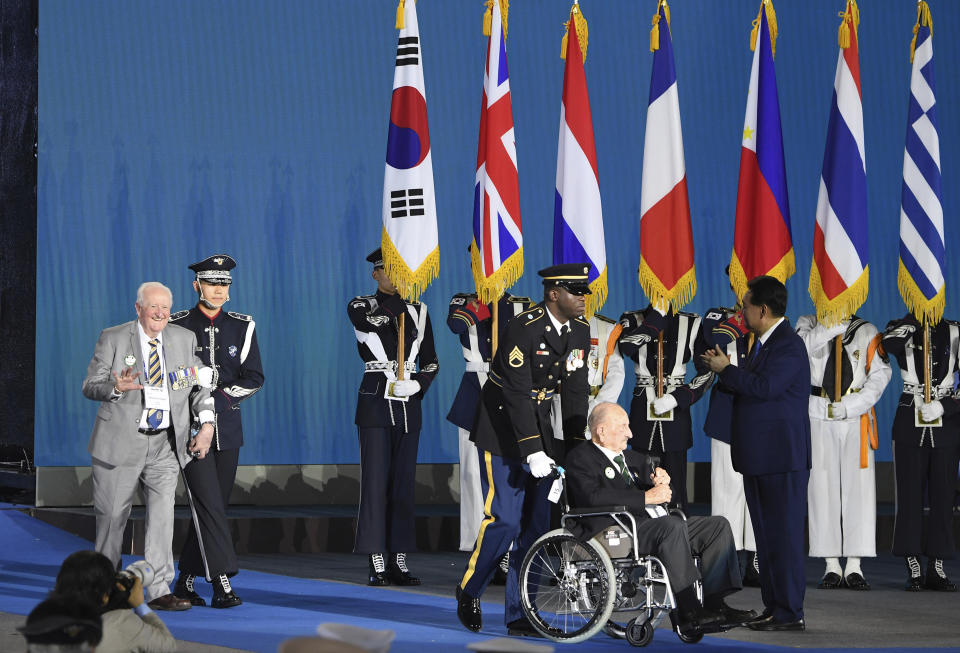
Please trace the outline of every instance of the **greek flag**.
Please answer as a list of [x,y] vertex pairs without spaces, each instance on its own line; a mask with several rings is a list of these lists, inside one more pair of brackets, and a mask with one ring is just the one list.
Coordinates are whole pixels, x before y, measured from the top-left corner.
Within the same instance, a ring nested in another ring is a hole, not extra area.
[[898,288],[907,307],[919,320],[937,323],[942,317],[945,306],[945,246],[943,213],[941,199],[941,177],[934,74],[931,14],[927,3],[921,0],[918,4],[918,13],[912,50],[912,70],[903,171],[900,230],[900,259],[898,277]]

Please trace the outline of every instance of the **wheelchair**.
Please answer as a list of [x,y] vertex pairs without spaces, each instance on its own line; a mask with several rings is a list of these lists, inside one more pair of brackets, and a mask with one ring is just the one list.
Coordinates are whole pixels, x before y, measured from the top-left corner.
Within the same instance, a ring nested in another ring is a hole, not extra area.
[[[646,646],[652,641],[655,629],[669,616],[674,630],[683,643],[697,643],[703,638],[704,632],[681,630],[675,618],[676,601],[666,568],[656,556],[645,554],[635,548],[637,520],[624,506],[595,507],[588,510],[571,510],[563,491],[564,509],[560,528],[547,532],[531,546],[520,567],[519,580],[522,608],[531,625],[547,639],[560,643],[577,643],[590,638],[602,630],[611,637],[625,639],[633,646]],[[591,539],[578,538],[566,526],[574,520],[594,516],[609,516],[616,522]],[[611,618],[613,614],[635,613],[622,625]],[[694,585],[698,600],[703,601],[702,584],[699,578]],[[563,471],[558,467],[557,474],[563,483]],[[676,511],[678,517],[685,519],[682,512]]]

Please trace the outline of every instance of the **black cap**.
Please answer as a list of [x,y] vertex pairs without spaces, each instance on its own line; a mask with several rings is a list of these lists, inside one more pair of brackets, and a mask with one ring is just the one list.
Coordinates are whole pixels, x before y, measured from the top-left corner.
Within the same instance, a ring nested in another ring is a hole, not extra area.
[[46,644],[76,644],[87,643],[95,645],[100,642],[102,634],[101,618],[98,609],[90,603],[55,596],[45,600],[36,606],[28,616],[25,625],[17,628],[25,637],[29,643]]
[[187,267],[195,272],[197,280],[212,283],[228,285],[232,283],[232,278],[230,272],[236,265],[236,261],[228,255],[224,254],[216,254]]
[[382,252],[382,248],[377,248],[366,257],[366,260],[374,265],[374,268],[383,268],[384,266]]
[[543,283],[546,288],[557,286],[566,288],[570,292],[576,294],[592,294],[589,285],[589,273],[592,267],[591,263],[567,263],[548,267],[537,272],[543,279]]

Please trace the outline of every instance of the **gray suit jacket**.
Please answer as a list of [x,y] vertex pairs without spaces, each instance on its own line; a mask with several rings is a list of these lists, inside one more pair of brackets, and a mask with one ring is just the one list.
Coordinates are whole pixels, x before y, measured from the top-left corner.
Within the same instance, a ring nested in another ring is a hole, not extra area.
[[[111,465],[127,465],[143,459],[147,451],[147,435],[137,432],[144,408],[143,391],[128,391],[116,400],[112,400],[115,379],[113,373],[120,374],[127,366],[124,360],[132,355],[136,360],[132,368],[141,372],[139,380],[142,384],[144,367],[136,320],[102,330],[82,385],[84,397],[101,402],[88,448],[93,457]],[[189,438],[192,416],[197,416],[200,410],[214,410],[214,403],[209,391],[198,386],[189,386],[184,389],[175,390],[169,387],[170,405],[170,427],[175,435],[177,456],[182,467],[192,459],[186,449]],[[203,366],[202,361],[196,355],[196,338],[192,331],[169,323],[162,333],[164,362],[168,373],[182,367]],[[169,386],[169,378],[164,381]]]

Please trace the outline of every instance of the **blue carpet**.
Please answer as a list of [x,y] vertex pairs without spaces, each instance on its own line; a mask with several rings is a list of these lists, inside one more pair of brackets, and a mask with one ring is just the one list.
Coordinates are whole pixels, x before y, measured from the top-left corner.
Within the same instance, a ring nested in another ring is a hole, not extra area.
[[[314,634],[317,625],[326,622],[340,622],[373,629],[392,629],[397,633],[391,651],[395,653],[420,653],[464,650],[468,643],[506,635],[501,604],[483,603],[485,622],[490,625],[480,634],[470,634],[458,624],[452,599],[390,589],[297,578],[243,570],[243,606],[222,611],[200,608],[161,615],[176,638],[260,652],[273,652],[285,637]],[[0,503],[0,611],[25,615],[51,590],[60,562],[73,551],[92,548],[93,544]],[[696,650],[798,651],[837,652],[847,649],[807,649],[770,646],[706,637]],[[627,652],[633,647],[600,634],[591,640],[568,650]],[[658,630],[649,650],[681,653],[694,651],[667,630]],[[884,652],[897,653],[918,649],[888,648]]]

